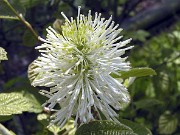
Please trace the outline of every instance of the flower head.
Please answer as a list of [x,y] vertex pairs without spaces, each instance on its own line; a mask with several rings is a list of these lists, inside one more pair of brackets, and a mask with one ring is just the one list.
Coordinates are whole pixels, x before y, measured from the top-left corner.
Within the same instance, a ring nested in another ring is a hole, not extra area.
[[[47,30],[48,34],[46,39],[39,38],[45,43],[35,48],[41,52],[41,56],[37,58],[34,63],[36,67],[33,71],[37,76],[32,83],[33,86],[41,86],[50,87],[50,91],[43,90],[40,92],[48,98],[48,101],[43,105],[51,111],[55,111],[54,115],[52,117],[52,123],[57,123],[61,127],[73,116],[75,116],[75,126],[78,121],[82,123],[86,123],[93,120],[98,117],[100,120],[102,114],[109,120],[117,121],[116,117],[117,115],[116,110],[120,110],[123,103],[128,103],[129,101],[128,91],[120,82],[113,78],[110,74],[119,74],[118,71],[126,71],[130,69],[130,63],[125,61],[128,57],[122,58],[121,56],[133,46],[127,47],[124,46],[129,43],[131,39],[124,41],[119,40],[123,37],[118,35],[122,29],[118,29],[118,25],[115,25],[111,17],[107,20],[101,18],[101,14],[95,13],[94,20],[89,10],[88,16],[80,15],[80,6],[78,9],[78,15],[76,19],[71,18],[69,19],[62,13],[65,19],[65,22],[62,26],[62,33],[59,33],[50,27]],[[62,109],[56,110],[54,108],[57,103]]]

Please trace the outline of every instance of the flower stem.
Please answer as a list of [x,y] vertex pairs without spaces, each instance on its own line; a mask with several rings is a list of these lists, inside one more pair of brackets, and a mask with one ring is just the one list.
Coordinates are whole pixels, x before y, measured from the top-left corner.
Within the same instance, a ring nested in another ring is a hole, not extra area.
[[38,35],[32,27],[30,23],[26,21],[24,17],[20,14],[18,14],[18,13],[12,6],[8,1],[9,0],[3,0],[9,8],[17,17],[25,26],[29,29],[37,40],[39,40],[38,36],[39,37]]

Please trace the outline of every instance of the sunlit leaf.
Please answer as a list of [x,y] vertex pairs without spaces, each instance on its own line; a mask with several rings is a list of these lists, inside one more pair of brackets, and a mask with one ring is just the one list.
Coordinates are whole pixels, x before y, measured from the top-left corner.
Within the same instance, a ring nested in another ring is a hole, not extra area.
[[[45,126],[43,127],[47,127],[49,124],[50,120],[49,115],[45,114],[39,114],[37,117],[38,121],[39,121]],[[53,124],[54,125],[49,126],[51,127],[46,128],[51,132],[55,134],[57,134],[61,131],[59,127]]]
[[26,111],[26,112],[28,111],[29,112],[33,112],[38,113],[42,111],[42,108],[40,104],[35,98],[32,94],[28,93],[24,94],[23,92],[12,92],[10,93],[1,93],[0,96],[0,115],[6,116],[14,114],[20,114]]
[[141,77],[145,76],[156,75],[156,73],[153,69],[144,67],[145,68],[133,68],[128,71],[122,71],[118,73],[120,73],[120,77],[119,75],[111,74],[112,77],[117,78],[124,78],[125,79],[131,77]]
[[30,108],[26,111],[30,112],[39,113],[43,111],[43,108],[40,103],[33,94],[26,92],[25,91],[24,95],[27,99],[29,104],[31,104],[31,108]]
[[29,104],[27,99],[23,97],[23,94],[21,93],[1,93],[0,96],[0,115],[5,115],[20,114],[25,111],[27,111],[31,108],[31,104]]
[[124,84],[124,86],[128,87],[135,81],[136,77],[130,77],[127,79],[125,79]]

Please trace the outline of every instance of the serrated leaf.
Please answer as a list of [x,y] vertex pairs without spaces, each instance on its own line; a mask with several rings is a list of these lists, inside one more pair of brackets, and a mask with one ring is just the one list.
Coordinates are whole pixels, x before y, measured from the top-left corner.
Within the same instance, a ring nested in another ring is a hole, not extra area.
[[149,99],[144,99],[134,102],[134,103],[136,107],[136,109],[144,109],[149,108],[156,105],[161,105],[164,103],[156,99],[151,98]]
[[78,128],[75,134],[76,135],[126,135],[124,134],[132,135],[136,135],[131,128],[128,127],[122,124],[119,124],[112,121],[108,121],[104,120],[105,121],[94,121],[87,124],[84,124]]
[[25,93],[25,94],[22,92],[14,92],[10,93],[1,93],[0,96],[0,115],[4,116],[7,115],[5,116],[16,114],[20,114],[26,111],[28,112],[32,112],[37,113],[42,112],[42,108],[40,104],[37,100],[33,95],[29,93]]
[[20,114],[25,111],[27,111],[31,108],[31,104],[29,104],[27,99],[23,97],[23,94],[21,93],[1,93],[0,96],[0,115],[5,115]]
[[133,68],[128,71],[123,71],[119,72],[120,76],[119,75],[111,74],[112,77],[117,78],[121,78],[126,79],[130,77],[141,77],[145,76],[156,75],[156,73],[153,69],[149,68],[145,68],[147,67],[143,68]]
[[0,63],[2,59],[3,60],[8,60],[7,56],[7,52],[1,47],[0,48]]
[[137,123],[133,122],[129,120],[124,119],[120,119],[120,122],[125,125],[131,128],[134,132],[135,133],[138,135],[152,135],[151,131],[145,127]]
[[39,90],[35,88],[30,85],[28,78],[20,77],[16,77],[10,80],[6,83],[5,84],[3,88],[6,92],[19,92],[23,94],[24,98],[26,98],[27,99],[29,104],[31,104],[31,108],[27,111],[30,112],[39,113],[43,111],[43,107],[41,105],[46,101],[46,97],[45,97],[41,95],[37,92]]
[[173,115],[168,111],[165,112],[165,113],[160,116],[159,121],[159,133],[162,134],[166,135],[170,134],[169,135],[175,132],[177,128],[178,124],[178,120],[176,116],[175,118],[175,115]]
[[31,104],[31,108],[30,108],[26,111],[30,112],[39,113],[43,111],[43,108],[39,102],[33,94],[27,92],[23,95],[27,98],[29,104]]

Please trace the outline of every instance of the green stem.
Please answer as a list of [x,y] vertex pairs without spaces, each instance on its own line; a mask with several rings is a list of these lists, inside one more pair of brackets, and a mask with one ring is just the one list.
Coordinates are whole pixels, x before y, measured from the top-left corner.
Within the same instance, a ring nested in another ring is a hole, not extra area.
[[8,1],[9,0],[3,0],[14,14],[15,14],[20,21],[29,29],[37,40],[39,40],[38,36],[39,37],[38,35],[32,27],[30,23],[27,22],[24,18],[24,17],[19,14],[18,13],[11,5]]

